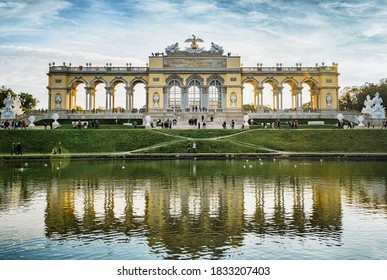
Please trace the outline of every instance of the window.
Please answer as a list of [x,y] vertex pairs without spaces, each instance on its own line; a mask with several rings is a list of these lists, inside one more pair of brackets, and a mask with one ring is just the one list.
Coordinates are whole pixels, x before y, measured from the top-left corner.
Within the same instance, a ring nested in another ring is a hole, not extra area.
[[200,101],[201,95],[201,85],[199,81],[197,80],[193,80],[189,83],[188,88],[188,107],[192,108],[195,107],[201,107],[201,99]]
[[212,80],[209,85],[209,90],[208,88],[209,96],[209,107],[210,109],[221,108],[222,92],[222,85],[220,81],[216,80]]
[[181,90],[180,83],[176,80],[172,80],[169,84],[168,86],[169,90],[169,108],[181,108]]

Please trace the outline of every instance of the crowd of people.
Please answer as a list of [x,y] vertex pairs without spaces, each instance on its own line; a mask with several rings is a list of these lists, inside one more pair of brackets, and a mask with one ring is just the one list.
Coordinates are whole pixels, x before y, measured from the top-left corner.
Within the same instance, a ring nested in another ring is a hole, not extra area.
[[22,129],[26,129],[27,125],[27,122],[24,120],[14,120],[11,122],[7,120],[0,122],[0,127],[4,129],[16,129],[20,128]]
[[[168,119],[165,121],[160,120],[162,119],[158,119],[156,123],[156,127],[165,128],[173,129],[172,128],[172,127],[177,125],[177,120],[175,119],[172,120]],[[153,129],[154,127],[153,120],[150,124]]]
[[100,122],[97,120],[93,120],[89,122],[90,121],[83,121],[79,120],[77,121],[73,121],[72,124],[73,128],[75,128],[79,129],[83,128],[88,129],[86,128],[93,129],[99,129],[100,125]]

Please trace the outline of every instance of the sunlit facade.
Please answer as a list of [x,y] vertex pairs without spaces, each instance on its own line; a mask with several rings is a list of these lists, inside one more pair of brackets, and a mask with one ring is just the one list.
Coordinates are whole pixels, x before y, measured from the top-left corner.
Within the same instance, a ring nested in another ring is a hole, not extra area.
[[[103,108],[107,110],[118,108],[131,112],[134,108],[134,98],[136,94],[136,85],[140,84],[144,86],[145,104],[143,110],[149,112],[178,111],[188,111],[200,108],[216,111],[237,111],[242,109],[244,96],[243,86],[250,85],[253,89],[253,105],[255,110],[263,110],[264,106],[265,87],[270,89],[271,103],[270,108],[277,111],[284,110],[284,98],[290,99],[291,108],[295,110],[302,108],[304,102],[301,91],[305,88],[309,90],[310,109],[333,110],[338,109],[339,74],[337,64],[333,63],[329,66],[323,64],[312,67],[304,67],[298,62],[295,67],[283,67],[281,63],[273,67],[264,67],[258,63],[256,67],[242,67],[241,58],[230,53],[223,54],[223,48],[213,43],[211,49],[200,48],[197,43],[203,41],[198,41],[194,44],[181,50],[177,43],[167,47],[163,53],[153,53],[149,56],[146,67],[134,67],[128,63],[124,66],[113,66],[108,63],[104,66],[95,66],[88,62],[85,66],[60,65],[50,64],[48,75],[48,83],[49,109],[73,110],[77,108],[77,99],[84,98],[85,110],[95,110],[97,97],[104,100]],[[115,98],[118,85],[124,88],[125,94],[124,103],[118,103]],[[289,89],[291,93],[284,96],[284,88]]]

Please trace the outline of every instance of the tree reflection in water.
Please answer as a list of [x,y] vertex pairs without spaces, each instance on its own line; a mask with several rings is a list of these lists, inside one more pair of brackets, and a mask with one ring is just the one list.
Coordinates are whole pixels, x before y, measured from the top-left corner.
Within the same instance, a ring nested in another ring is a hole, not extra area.
[[20,163],[3,164],[1,181],[0,212],[32,203],[36,194],[45,193],[45,206],[44,221],[46,238],[66,242],[70,237],[82,240],[86,245],[101,241],[105,244],[131,242],[138,238],[145,239],[151,253],[166,259],[198,259],[202,258],[223,259],[232,251],[245,246],[250,235],[261,242],[272,242],[285,246],[292,239],[302,243],[311,240],[316,240],[324,246],[342,246],[343,222],[343,200],[358,207],[382,209],[385,216],[387,202],[386,177],[383,171],[383,163],[372,163],[372,173],[366,173],[371,163],[347,162],[298,162],[284,161],[270,162],[252,161],[248,164],[242,161],[155,161],[143,162],[129,161],[73,162],[63,165],[53,161],[50,168],[38,163],[31,163],[26,171],[22,173],[15,171]]

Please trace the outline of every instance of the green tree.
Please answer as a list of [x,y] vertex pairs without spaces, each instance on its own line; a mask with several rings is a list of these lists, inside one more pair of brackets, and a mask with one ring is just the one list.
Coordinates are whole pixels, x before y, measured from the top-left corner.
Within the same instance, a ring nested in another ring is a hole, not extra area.
[[311,103],[309,102],[305,103],[302,104],[302,109],[305,110],[311,110],[312,108],[311,107]]
[[39,101],[30,94],[21,92],[18,96],[20,100],[21,104],[21,109],[22,107],[23,111],[27,112],[35,108],[36,108],[37,105]]
[[12,98],[18,97],[20,101],[22,110],[25,112],[27,112],[30,110],[34,109],[37,105],[38,102],[36,98],[34,98],[31,94],[22,92],[19,94],[14,93],[12,89],[8,88],[3,85],[0,89],[0,108],[4,107],[4,100],[7,96],[10,93]]
[[364,102],[368,94],[372,99],[378,91],[384,103],[385,108],[387,104],[387,79],[383,79],[378,83],[366,83],[361,86],[356,86],[348,87],[344,88],[339,97],[339,103],[341,109],[347,108],[356,110],[361,111],[364,106]]

